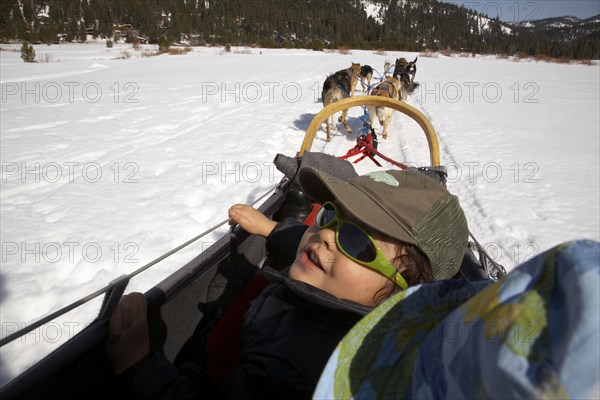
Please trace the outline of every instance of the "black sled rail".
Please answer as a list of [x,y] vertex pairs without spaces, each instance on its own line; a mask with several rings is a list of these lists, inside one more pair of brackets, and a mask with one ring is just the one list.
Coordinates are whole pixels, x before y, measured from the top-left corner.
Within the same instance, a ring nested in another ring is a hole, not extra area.
[[[98,291],[66,307],[62,314],[52,314],[53,319],[92,299],[104,294],[103,304],[98,317],[78,334],[5,385],[0,390],[0,396],[3,400],[18,399],[101,398],[113,394],[118,397],[119,392],[111,393],[111,388],[105,387],[106,382],[115,383],[103,353],[103,344],[107,334],[109,317],[129,282],[130,276],[122,276]],[[219,264],[234,256],[237,261],[254,269],[267,254],[262,244],[240,246],[250,235],[236,226],[182,267],[145,293],[149,312],[148,321],[151,332],[151,350],[160,350],[173,362],[204,317],[189,318],[198,314],[198,291],[194,287],[206,288],[217,272]],[[290,182],[285,177],[275,190],[257,210],[270,217],[283,205]],[[27,334],[27,330],[10,339],[7,343]],[[78,382],[81,377],[89,379]]]

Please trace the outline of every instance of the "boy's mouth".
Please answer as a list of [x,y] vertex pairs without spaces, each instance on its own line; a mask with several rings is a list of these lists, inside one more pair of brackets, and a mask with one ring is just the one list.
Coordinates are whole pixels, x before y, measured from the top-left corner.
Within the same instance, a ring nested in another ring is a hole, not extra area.
[[316,249],[312,248],[309,247],[304,250],[304,254],[309,265],[320,270],[324,271],[324,269],[320,260],[317,253]]

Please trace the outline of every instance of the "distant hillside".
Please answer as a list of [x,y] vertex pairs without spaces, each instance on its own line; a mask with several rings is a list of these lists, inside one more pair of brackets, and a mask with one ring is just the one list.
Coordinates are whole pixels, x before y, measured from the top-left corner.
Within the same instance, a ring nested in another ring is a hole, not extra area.
[[600,39],[600,14],[587,19],[580,19],[573,16],[569,16],[528,21],[520,23],[519,26],[548,39],[563,42],[569,42],[589,38]]
[[195,45],[238,45],[270,47],[335,48],[341,47],[414,51],[446,49],[487,54],[544,54],[554,57],[600,59],[600,43],[598,22],[581,22],[554,29],[551,23],[544,25],[537,21],[530,26],[512,26],[470,11],[463,7],[432,0],[268,0],[260,1],[228,0],[2,0],[0,7],[0,41],[26,40],[36,43],[48,43],[60,40],[73,41],[84,41],[88,35],[154,43],[162,36],[172,42],[183,42]]

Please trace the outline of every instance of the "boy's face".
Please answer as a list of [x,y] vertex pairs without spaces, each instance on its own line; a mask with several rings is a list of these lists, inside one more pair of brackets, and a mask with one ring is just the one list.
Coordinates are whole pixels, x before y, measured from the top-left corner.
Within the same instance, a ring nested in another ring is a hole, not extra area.
[[[357,263],[344,255],[337,247],[335,239],[335,227],[320,229],[313,225],[304,234],[297,251],[296,258],[289,271],[290,278],[307,283],[342,299],[351,300],[364,305],[374,305],[374,297],[377,292],[388,284],[389,280],[377,271]],[[391,261],[396,255],[396,244],[387,240],[384,236],[374,232],[370,232],[379,247],[387,258]]]

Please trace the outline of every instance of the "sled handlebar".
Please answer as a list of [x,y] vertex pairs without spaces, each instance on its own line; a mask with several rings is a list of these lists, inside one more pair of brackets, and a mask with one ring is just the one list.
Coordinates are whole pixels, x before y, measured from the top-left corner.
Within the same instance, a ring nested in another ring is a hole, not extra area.
[[405,103],[398,100],[379,96],[354,96],[339,101],[329,105],[321,110],[313,119],[308,128],[298,155],[302,156],[305,151],[309,151],[311,147],[317,132],[322,124],[329,116],[355,106],[368,106],[387,107],[398,111],[413,119],[423,130],[427,139],[430,153],[430,166],[440,166],[440,156],[438,139],[434,129],[431,123],[424,114],[415,108]]

